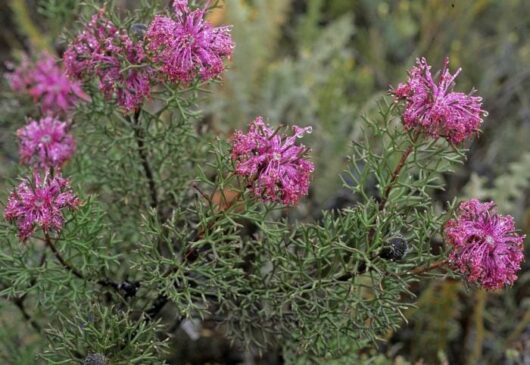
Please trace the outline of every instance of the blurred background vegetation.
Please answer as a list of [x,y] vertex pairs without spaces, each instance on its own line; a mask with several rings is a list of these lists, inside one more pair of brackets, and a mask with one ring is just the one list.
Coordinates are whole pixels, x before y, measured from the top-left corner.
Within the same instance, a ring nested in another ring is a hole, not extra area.
[[[457,84],[459,92],[476,88],[484,100],[484,108],[489,112],[481,136],[469,145],[469,156],[466,164],[452,175],[446,177],[447,189],[437,197],[440,204],[455,197],[494,198],[503,212],[514,215],[525,232],[530,233],[529,188],[530,168],[530,0],[227,0],[209,16],[214,24],[234,24],[233,33],[237,46],[230,68],[223,78],[200,103],[204,116],[200,126],[226,136],[260,114],[274,121],[314,126],[314,133],[306,144],[312,147],[317,168],[310,196],[304,203],[303,210],[307,219],[319,217],[320,211],[355,204],[342,187],[340,176],[347,165],[345,159],[352,141],[361,134],[359,118],[376,112],[376,101],[392,86],[403,80],[416,57],[425,56],[436,70],[440,67],[445,56],[450,56],[452,69],[464,68]],[[530,364],[530,269],[526,264],[515,287],[500,292],[486,293],[451,280],[436,280],[413,288],[419,297],[418,308],[407,312],[408,322],[398,333],[388,333],[377,350],[336,360],[336,364],[370,363],[383,364]],[[68,27],[75,27],[80,0],[1,0],[0,5],[0,61],[2,65],[20,50],[51,49],[60,54],[64,46],[64,33]],[[23,125],[27,110],[8,94],[6,82],[1,83],[0,94],[0,188],[5,191],[15,168],[16,150],[13,131]],[[32,353],[41,346],[30,334],[32,329],[9,313],[20,315],[13,303],[1,302],[0,337],[11,341],[0,341],[0,356],[18,354],[19,364],[33,364]],[[117,1],[124,8],[134,8],[139,1]],[[205,351],[198,346],[194,352]],[[207,346],[219,346],[215,341]]]

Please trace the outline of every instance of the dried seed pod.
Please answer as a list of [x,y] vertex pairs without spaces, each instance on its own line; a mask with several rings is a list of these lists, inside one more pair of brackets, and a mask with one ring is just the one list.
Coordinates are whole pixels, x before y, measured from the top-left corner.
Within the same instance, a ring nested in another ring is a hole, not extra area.
[[135,296],[140,286],[140,283],[136,281],[135,282],[131,282],[127,280],[124,281],[118,285],[118,288],[123,291],[125,298],[129,298]]
[[106,357],[102,354],[98,353],[93,353],[88,355],[85,359],[83,363],[85,365],[108,365],[108,361]]
[[406,255],[408,247],[408,243],[406,239],[401,236],[395,236],[388,239],[379,256],[384,259],[395,261],[402,259]]
[[133,36],[139,39],[143,38],[148,29],[146,25],[141,23],[135,23],[134,25],[133,23],[130,29]]

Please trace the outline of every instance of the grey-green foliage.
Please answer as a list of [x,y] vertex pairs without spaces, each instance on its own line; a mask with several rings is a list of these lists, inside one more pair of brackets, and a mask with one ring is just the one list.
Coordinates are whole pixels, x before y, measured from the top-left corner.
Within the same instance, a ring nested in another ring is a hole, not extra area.
[[123,307],[103,304],[94,298],[81,302],[76,302],[72,304],[75,317],[68,313],[62,313],[57,316],[55,325],[46,331],[46,336],[49,342],[48,349],[43,352],[41,356],[48,364],[84,364],[85,357],[95,353],[101,354],[108,358],[111,364],[121,365],[136,364],[156,365],[165,363],[160,356],[166,349],[157,337],[156,326],[149,325],[143,317],[136,316]]
[[[83,301],[91,297],[93,293],[82,286],[82,290],[78,290],[76,278],[65,270],[62,266],[53,262],[44,260],[48,253],[41,236],[31,244],[21,245],[13,228],[4,224],[0,232],[3,242],[3,249],[0,261],[3,266],[1,281],[4,285],[2,293],[8,296],[18,297],[36,292],[39,305],[51,312],[59,310],[61,305],[65,305],[72,301]],[[72,215],[66,218],[68,223],[63,231],[57,236],[58,244],[57,248],[89,278],[105,276],[107,270],[117,262],[117,257],[111,252],[116,242],[109,228],[108,223],[104,221],[104,214],[101,209],[91,202],[91,198],[87,197],[83,206]],[[94,287],[87,282],[89,288]]]
[[[247,346],[264,349],[273,346],[283,346],[289,353],[308,353],[327,358],[333,358],[377,339],[388,330],[397,327],[403,318],[402,311],[410,306],[414,296],[406,289],[415,278],[408,271],[431,261],[430,242],[438,233],[445,218],[431,206],[430,192],[441,187],[440,173],[449,171],[452,163],[460,161],[461,153],[446,145],[425,140],[411,140],[412,136],[403,131],[395,115],[395,105],[382,103],[379,117],[366,121],[365,141],[357,143],[351,165],[351,176],[357,182],[349,186],[360,198],[358,206],[340,212],[324,214],[319,222],[291,224],[278,218],[280,213],[275,207],[263,206],[242,189],[243,203],[224,210],[200,195],[195,205],[176,208],[166,228],[166,242],[175,242],[170,259],[164,258],[154,247],[163,230],[154,219],[146,219],[143,231],[149,234],[142,239],[146,246],[142,250],[146,256],[139,261],[137,266],[146,268],[146,280],[158,286],[176,305],[177,315],[214,319],[229,336]],[[202,189],[212,196],[228,187],[238,189],[239,185],[231,175],[219,174],[209,177],[207,171],[230,171],[229,146],[224,142],[219,142],[214,149],[214,156],[204,168],[199,180]],[[409,252],[405,260],[394,262],[381,259],[379,255],[387,239],[398,232],[409,240]],[[382,193],[391,184],[394,188],[383,211],[379,204],[366,190],[373,178]],[[404,165],[401,179],[393,182],[391,177],[395,161],[410,145],[413,152]],[[403,302],[403,294],[410,298]]]
[[[429,194],[440,186],[439,175],[462,155],[446,145],[416,138],[401,128],[395,104],[382,103],[378,117],[365,119],[364,141],[355,142],[350,172],[355,184],[347,184],[360,200],[358,206],[335,213],[325,213],[319,222],[293,224],[282,219],[278,207],[262,204],[244,190],[244,185],[233,175],[228,143],[221,140],[211,144],[210,153],[197,164],[194,157],[197,147],[182,149],[191,134],[189,112],[163,113],[137,112],[139,124],[110,113],[105,124],[99,120],[78,126],[78,134],[88,127],[92,138],[98,137],[100,144],[95,150],[88,139],[78,158],[84,161],[70,167],[77,183],[88,182],[106,210],[100,210],[90,201],[74,215],[61,236],[59,250],[84,274],[85,280],[80,280],[59,265],[48,264],[41,266],[36,262],[38,246],[20,247],[14,238],[10,238],[11,250],[2,255],[2,275],[10,286],[2,292],[7,296],[35,294],[41,308],[47,308],[46,316],[52,341],[46,359],[61,362],[99,351],[117,363],[136,362],[154,358],[162,343],[153,339],[153,331],[165,332],[146,319],[150,303],[161,294],[168,298],[177,319],[198,318],[213,320],[233,341],[250,348],[264,349],[279,346],[291,354],[308,353],[329,359],[348,353],[352,346],[361,347],[375,341],[390,329],[397,329],[403,318],[403,310],[412,305],[413,295],[407,288],[416,278],[408,271],[431,261],[430,241],[439,231],[444,218],[433,209]],[[150,208],[148,182],[132,166],[141,164],[135,153],[133,128],[143,128],[146,144],[155,178],[157,196],[171,197]],[[388,238],[398,232],[409,240],[409,253],[404,260],[397,262],[384,260],[378,256]],[[140,291],[132,299],[96,283],[98,279],[128,277],[141,283]],[[217,194],[225,195],[236,190],[242,201],[225,208],[212,198]],[[384,209],[367,189],[372,181],[383,198],[387,187],[393,186]],[[396,159],[410,148],[411,156],[404,162],[401,178],[392,179]],[[180,91],[167,96],[170,105],[183,102]],[[150,154],[163,148],[174,149],[161,160]],[[120,347],[128,333],[137,341],[132,347]],[[98,319],[87,330],[86,316],[93,312]],[[105,166],[103,159],[114,157],[123,162]],[[208,139],[190,138],[199,146],[208,146]],[[193,184],[206,195],[192,193]],[[12,230],[6,229],[5,238],[14,237]],[[89,179],[98,175],[97,183]]]
[[[338,170],[345,166],[344,184],[356,201],[355,206],[343,210],[323,213],[319,219],[292,220],[288,210],[273,204],[264,204],[247,191],[245,181],[235,175],[227,136],[214,136],[199,125],[196,101],[205,86],[197,82],[185,88],[162,84],[141,110],[126,114],[110,102],[103,101],[92,80],[84,80],[93,101],[79,108],[74,118],[78,149],[75,160],[62,172],[71,178],[85,205],[68,215],[64,230],[52,238],[67,264],[58,262],[45,246],[50,244],[39,232],[23,246],[16,239],[14,229],[4,223],[0,228],[1,246],[0,261],[1,295],[9,299],[24,298],[35,320],[43,327],[49,350],[41,356],[49,363],[79,363],[90,353],[102,353],[112,364],[161,363],[167,356],[163,343],[186,317],[216,323],[220,331],[242,348],[259,352],[280,347],[290,358],[307,357],[328,361],[372,345],[403,322],[403,311],[415,302],[409,287],[418,278],[410,271],[434,260],[430,242],[438,235],[445,218],[442,208],[433,205],[431,194],[443,186],[440,176],[462,160],[462,153],[452,146],[429,140],[402,129],[399,106],[382,98],[375,114],[366,116],[353,145],[353,153],[346,151],[353,111],[350,107],[334,108],[335,91],[345,89],[348,83],[339,76],[348,68],[349,56],[342,50],[353,30],[348,16],[329,25],[314,44],[305,45],[294,59],[266,66],[268,79],[256,105],[273,105],[270,114],[282,120],[286,116],[319,118],[312,143],[319,155],[319,147],[334,133],[342,134],[336,150],[323,156],[330,161],[320,160],[318,166],[329,174],[337,172],[333,184],[340,185]],[[409,252],[402,260],[390,261],[379,256],[389,238],[399,233],[408,241]],[[262,8],[281,14],[281,3],[261,2]],[[231,125],[243,128],[250,118],[233,120]],[[320,110],[310,107],[313,100],[319,103]],[[129,17],[121,26],[133,23]],[[123,289],[138,284],[133,291]]]

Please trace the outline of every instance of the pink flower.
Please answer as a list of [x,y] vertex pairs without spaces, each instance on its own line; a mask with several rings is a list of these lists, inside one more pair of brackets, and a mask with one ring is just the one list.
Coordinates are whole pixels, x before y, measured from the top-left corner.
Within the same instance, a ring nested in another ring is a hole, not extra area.
[[308,151],[304,146],[295,144],[297,138],[301,138],[304,134],[311,132],[311,127],[303,128],[293,126],[294,135],[285,138],[280,135],[279,130],[275,131],[263,122],[262,116],[251,122],[247,135],[239,131],[234,134],[232,144],[232,158],[235,162],[237,174],[246,178],[250,188],[253,194],[264,201],[281,202],[286,205],[295,205],[300,198],[308,193],[310,177],[314,169],[313,162],[303,158]]
[[511,284],[517,279],[517,274],[524,259],[523,248],[524,235],[520,235],[515,232],[514,219],[510,216],[504,216],[496,213],[494,202],[482,203],[475,199],[460,203],[457,213],[457,218],[448,221],[444,228],[446,238],[453,247],[448,260],[454,268],[464,275],[469,282],[476,283],[487,289],[498,289]]
[[79,83],[68,78],[63,68],[58,65],[56,59],[47,52],[43,52],[39,56],[36,62],[32,62],[27,55],[24,55],[19,66],[12,73],[8,73],[6,77],[13,91],[30,95],[35,102],[39,104],[43,113],[48,114],[56,114],[60,113],[65,114],[76,106],[81,100],[88,101],[89,97],[83,92]]
[[67,71],[70,75],[79,79],[97,77],[99,81],[99,88],[107,100],[115,98],[118,104],[128,111],[136,110],[150,95],[150,81],[152,70],[149,66],[143,64],[146,60],[142,42],[134,42],[124,30],[120,30],[109,20],[104,16],[104,9],[94,15],[81,34],[69,45],[64,55],[64,61]]
[[161,72],[172,81],[179,81],[183,83],[188,83],[199,77],[203,80],[208,80],[216,77],[224,71],[224,59],[231,56],[234,48],[234,44],[231,37],[231,28],[227,26],[215,28],[204,19],[206,10],[202,9],[191,10],[185,0],[176,0],[174,4],[175,16],[171,18],[166,16],[156,16],[150,25],[146,35],[147,48],[150,52],[154,61],[159,64]]
[[4,212],[5,219],[16,224],[19,231],[19,236],[22,241],[27,240],[33,233],[36,227],[42,228],[44,232],[56,231],[57,232],[61,230],[64,223],[63,210],[67,208],[74,209],[78,207],[80,203],[79,199],[73,194],[68,180],[59,176],[53,177],[47,173],[42,177],[38,173],[34,173],[33,179],[25,178],[11,194],[7,202]]
[[18,67],[11,62],[6,62],[6,67],[13,70],[13,71],[5,74],[5,77],[13,91],[21,93],[26,93],[30,86],[33,80],[32,73],[34,66],[29,58],[27,54],[23,54],[20,61]]
[[477,133],[485,113],[482,109],[482,98],[471,94],[452,91],[455,79],[462,70],[457,70],[454,75],[450,74],[448,69],[449,61],[447,57],[437,82],[435,82],[431,74],[431,67],[424,58],[417,59],[416,66],[411,69],[408,81],[399,85],[391,92],[397,100],[404,100],[406,104],[403,116],[403,121],[406,128],[419,130],[428,134],[434,138],[443,137],[452,143],[460,143],[473,134]]
[[59,168],[70,159],[75,151],[75,142],[72,136],[68,133],[68,127],[66,123],[52,117],[47,117],[37,121],[32,121],[27,125],[17,131],[17,135],[20,141],[20,150],[21,162],[30,165],[34,165],[40,167],[55,167]]

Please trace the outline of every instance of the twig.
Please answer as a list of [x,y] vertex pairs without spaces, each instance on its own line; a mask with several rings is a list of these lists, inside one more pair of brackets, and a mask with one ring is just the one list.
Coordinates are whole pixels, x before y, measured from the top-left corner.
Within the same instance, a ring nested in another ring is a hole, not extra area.
[[413,146],[411,143],[403,153],[391,176],[390,181],[385,190],[382,198],[380,202],[378,208],[380,212],[384,209],[387,202],[390,194],[395,185],[396,182],[405,164],[407,159],[413,150]]
[[419,275],[429,271],[431,271],[441,267],[447,264],[447,259],[443,259],[436,261],[427,266],[419,267],[416,268],[410,271],[409,274],[414,275]]
[[[169,302],[169,298],[163,294],[159,294],[152,304],[150,308],[145,311],[148,320],[151,320],[155,318],[165,305]],[[236,194],[231,201],[227,202],[223,196],[223,201],[226,205],[223,210],[224,211],[228,210],[233,207],[233,205],[239,201],[243,194],[243,189]],[[216,220],[212,220],[205,228],[200,229],[197,233],[197,238],[202,238],[207,230],[211,229],[214,224],[215,224]],[[190,257],[196,253],[196,249],[189,249],[183,256],[183,260],[186,262],[190,260]],[[195,185],[191,186],[196,189],[203,198],[207,200],[210,205],[212,204],[212,198],[209,197],[203,192]],[[175,272],[176,268],[174,267],[167,270],[162,276],[164,278]],[[252,182],[248,183],[251,184]]]
[[33,327],[35,331],[39,333],[42,331],[41,327],[32,317],[27,311],[25,307],[23,298],[15,298],[11,300],[14,304],[20,311],[25,320]]
[[[39,324],[33,320],[31,316],[27,311],[25,308],[24,303],[25,297],[26,299],[26,294],[24,294],[24,295],[20,297],[10,298],[4,298],[7,300],[11,302],[19,309],[25,320],[29,322],[32,327],[38,332],[40,332],[41,328]],[[1,291],[7,288],[9,286],[1,285],[0,286],[0,291]]]
[[193,183],[192,186],[192,188],[196,190],[209,204],[210,206],[212,205],[212,201],[211,197],[210,197],[198,187],[196,183]]
[[147,320],[153,320],[168,302],[169,300],[167,296],[163,294],[160,294],[155,300],[152,305],[146,312]]
[[85,279],[81,272],[77,270],[77,269],[67,262],[64,259],[53,243],[51,239],[51,238],[47,232],[44,233],[45,237],[45,242],[47,246],[51,249],[54,254],[56,258],[64,268],[71,272],[74,275],[79,278],[84,280]]
[[367,266],[365,261],[361,261],[358,266],[357,270],[355,271],[348,272],[343,274],[337,278],[336,279],[337,281],[341,281],[342,282],[347,281],[354,277],[356,275],[361,275],[367,272]]
[[137,109],[134,114],[130,119],[130,121],[133,126],[134,133],[138,149],[138,152],[145,175],[147,179],[150,193],[151,208],[156,209],[159,216],[159,207],[157,191],[153,172],[152,171],[146,151],[147,150],[144,141],[145,137],[143,129],[139,127],[139,118],[141,109]]
[[[56,258],[65,269],[69,271],[75,276],[83,280],[87,280],[83,274],[77,269],[72,265],[65,260],[57,249],[48,233],[45,231],[45,243],[51,250],[54,254]],[[119,292],[120,286],[109,279],[105,278],[106,279],[101,279],[95,280],[96,283],[102,286],[106,287],[110,287]]]
[[[42,267],[46,261],[46,252],[47,251],[43,250],[41,257],[39,261],[39,267]],[[37,282],[37,279],[38,278],[34,277],[30,280],[30,287],[34,287]],[[22,295],[21,299],[24,300],[28,294],[29,293],[26,293]]]

